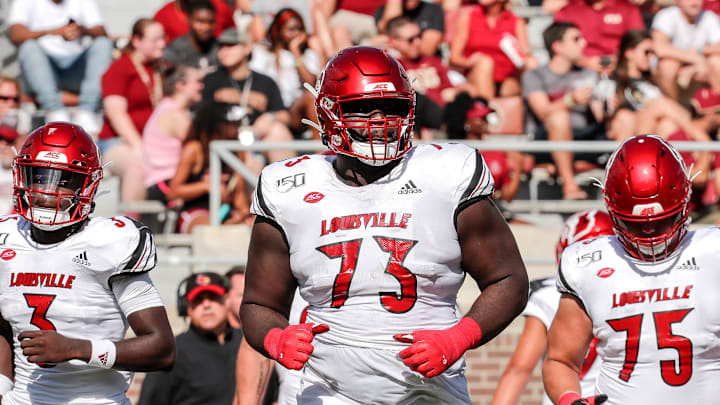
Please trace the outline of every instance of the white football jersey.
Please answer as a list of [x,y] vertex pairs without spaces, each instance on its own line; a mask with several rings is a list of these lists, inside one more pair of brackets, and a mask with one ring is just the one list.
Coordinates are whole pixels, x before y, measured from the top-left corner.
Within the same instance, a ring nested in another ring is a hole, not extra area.
[[111,279],[118,274],[147,272],[156,264],[155,246],[150,230],[126,217],[106,218],[92,218],[82,230],[59,243],[41,246],[31,239],[31,223],[16,215],[0,217],[0,312],[12,327],[14,340],[15,374],[15,388],[3,397],[3,404],[130,404],[125,395],[132,378],[131,372],[93,367],[78,359],[44,367],[28,362],[18,340],[19,332],[37,330],[55,330],[67,337],[85,339],[107,339],[115,342],[124,339],[128,323],[118,304],[111,288]]
[[307,322],[329,324],[330,331],[316,336],[313,342],[379,349],[399,349],[408,346],[393,339],[393,335],[421,329],[446,329],[457,323],[456,296],[465,276],[461,263],[461,255],[455,223],[459,210],[470,202],[493,194],[493,179],[483,159],[474,149],[457,143],[415,146],[388,175],[370,184],[360,187],[349,186],[339,178],[332,166],[335,157],[322,155],[305,156],[275,163],[264,168],[250,209],[254,214],[270,218],[281,227],[289,246],[292,273],[298,282],[300,294],[309,304]]
[[615,236],[604,236],[574,244],[564,250],[557,286],[560,291],[574,295],[581,301],[593,324],[593,334],[598,338],[597,351],[602,364],[596,383],[596,392],[608,394],[608,404],[689,404],[713,402],[720,397],[720,296],[720,272],[716,267],[719,259],[720,229],[713,227],[688,233],[672,256],[665,260],[655,263],[642,262],[629,256]]
[[[558,308],[560,296],[556,286],[556,277],[547,277],[530,281],[529,299],[522,315],[528,317],[533,317],[542,322],[547,333],[553,320]],[[597,354],[594,344],[590,349],[582,368],[580,381],[582,396],[586,396],[593,395],[595,388],[595,379],[599,373],[600,365],[600,361],[595,361],[597,358]],[[543,394],[543,405],[553,405],[547,394]]]

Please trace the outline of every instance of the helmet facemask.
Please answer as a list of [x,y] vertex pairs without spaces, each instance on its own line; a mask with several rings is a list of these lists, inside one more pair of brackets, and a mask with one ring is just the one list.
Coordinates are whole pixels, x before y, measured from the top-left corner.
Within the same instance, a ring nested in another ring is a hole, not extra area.
[[665,259],[673,252],[686,233],[689,221],[686,203],[656,215],[652,214],[627,216],[615,212],[612,216],[615,229],[620,241],[634,255],[643,260],[652,262]]
[[18,213],[39,229],[47,231],[54,231],[78,222],[86,218],[92,210],[93,199],[102,175],[101,170],[91,172],[80,164],[60,165],[47,162],[33,162],[28,159],[18,158],[14,167],[16,208]]
[[320,104],[326,107],[332,107],[323,111],[332,118],[332,133],[326,134],[329,147],[339,153],[355,157],[365,164],[373,166],[382,166],[403,156],[410,148],[412,141],[414,119],[413,110],[413,100],[408,97],[375,97],[362,96],[344,99],[339,102],[328,101]]

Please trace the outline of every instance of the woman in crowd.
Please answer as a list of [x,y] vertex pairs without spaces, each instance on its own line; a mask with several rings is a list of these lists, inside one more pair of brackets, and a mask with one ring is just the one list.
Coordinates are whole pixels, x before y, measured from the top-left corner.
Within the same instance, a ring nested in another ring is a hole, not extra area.
[[[178,222],[178,231],[182,233],[190,233],[195,225],[210,224],[209,197],[210,187],[209,162],[209,145],[212,140],[228,140],[237,139],[240,125],[240,118],[233,110],[238,107],[227,103],[211,102],[200,105],[192,121],[187,138],[184,140],[176,173],[170,181],[167,196],[168,200],[181,199],[183,203]],[[249,191],[243,177],[224,168],[222,183],[222,200],[227,208],[221,212],[221,221],[226,224],[239,223],[251,224],[253,219],[249,210],[250,204]],[[248,165],[253,166],[251,153],[244,151],[236,155]]]
[[103,127],[99,135],[99,145],[104,161],[113,161],[109,169],[114,174],[121,176],[121,200],[125,202],[145,199],[145,188],[143,184],[143,147],[141,135],[154,108],[162,97],[162,85],[157,66],[165,46],[165,35],[160,24],[150,19],[142,18],[133,25],[130,41],[122,56],[112,63],[102,78],[103,105],[105,113]]
[[537,62],[531,54],[525,21],[510,11],[507,6],[508,0],[479,0],[478,5],[461,14],[454,31],[450,49],[450,65],[466,70],[467,79],[475,87],[476,95],[492,100],[495,96],[513,96],[521,94],[520,76],[522,69],[531,69],[537,66]]
[[[709,135],[699,127],[692,124],[692,115],[676,101],[664,95],[652,78],[651,69],[651,58],[653,54],[651,34],[644,30],[631,30],[623,35],[619,48],[617,66],[613,76],[616,86],[615,99],[610,107],[613,114],[609,123],[608,134],[610,138],[622,141],[636,134],[653,133],[670,140],[677,132],[685,133],[686,139],[671,139],[678,140],[710,141]],[[701,187],[706,183],[712,156],[709,152],[698,152],[693,154],[695,169],[701,172],[693,179],[694,186]]]
[[263,73],[269,76],[278,84],[285,107],[290,111],[291,117],[290,126],[294,133],[302,132],[305,128],[301,121],[302,117],[317,121],[313,96],[303,88],[303,83],[307,82],[314,85],[317,75],[322,67],[322,62],[318,52],[309,46],[308,37],[301,15],[293,9],[286,8],[278,11],[268,30],[269,47],[264,45],[257,45],[253,50],[250,66],[252,70]]

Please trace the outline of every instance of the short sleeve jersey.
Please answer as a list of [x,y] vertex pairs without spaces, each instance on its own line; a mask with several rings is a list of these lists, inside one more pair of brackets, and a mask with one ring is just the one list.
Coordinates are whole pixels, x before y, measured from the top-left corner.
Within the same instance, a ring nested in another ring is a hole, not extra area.
[[330,331],[316,336],[318,342],[368,348],[403,347],[392,337],[398,331],[424,329],[443,329],[453,326],[458,320],[455,308],[457,292],[464,278],[455,221],[458,214],[465,206],[493,194],[493,179],[481,155],[467,146],[456,144],[416,145],[387,176],[363,187],[353,187],[340,180],[332,166],[335,156],[314,155],[278,162],[264,168],[251,207],[252,213],[274,220],[282,230],[289,246],[291,268],[302,296],[309,304],[307,322],[330,324]]
[[604,236],[571,245],[563,251],[557,289],[578,298],[592,322],[594,335],[597,339],[597,353],[602,362],[600,373],[596,381],[596,391],[609,395],[608,404],[652,403],[657,404],[698,403],[720,396],[720,331],[720,295],[716,292],[720,284],[720,274],[717,270],[718,255],[717,247],[720,242],[720,228],[713,227],[689,232],[669,259],[654,263],[638,261],[628,255],[615,236]]
[[20,331],[55,330],[69,338],[123,340],[128,327],[127,315],[122,312],[112,289],[112,279],[122,274],[137,274],[151,270],[156,264],[155,246],[150,229],[125,217],[91,219],[82,231],[57,244],[39,245],[31,239],[29,222],[17,216],[0,217],[0,311],[12,328],[15,354],[15,389],[4,396],[14,404],[56,403],[61,404],[130,404],[125,395],[132,377],[131,372],[93,367],[78,359],[46,367],[28,361],[18,341]]

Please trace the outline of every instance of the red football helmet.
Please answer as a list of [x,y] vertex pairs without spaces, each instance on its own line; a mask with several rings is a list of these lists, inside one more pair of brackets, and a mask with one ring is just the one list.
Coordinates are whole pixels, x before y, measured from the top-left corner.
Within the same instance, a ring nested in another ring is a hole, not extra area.
[[103,173],[99,150],[93,140],[80,126],[62,122],[52,122],[33,131],[27,138],[13,162],[14,191],[15,209],[24,218],[40,229],[52,231],[83,220],[90,214],[93,208],[93,200]]
[[592,238],[603,235],[614,235],[612,219],[606,212],[595,209],[588,209],[576,213],[569,217],[565,222],[556,246],[556,257],[559,264],[561,255],[566,247],[576,242]]
[[329,148],[337,153],[353,156],[370,165],[380,166],[403,156],[412,146],[415,100],[414,90],[402,65],[382,50],[370,47],[351,47],[338,52],[327,64],[319,76],[315,88],[317,94],[315,103],[323,141]]
[[691,191],[691,182],[684,161],[677,150],[658,136],[650,135],[638,135],[627,140],[617,149],[607,164],[604,191],[605,201],[617,235],[628,252],[638,258],[648,261],[662,260],[673,252],[686,233],[688,222],[688,207]]

